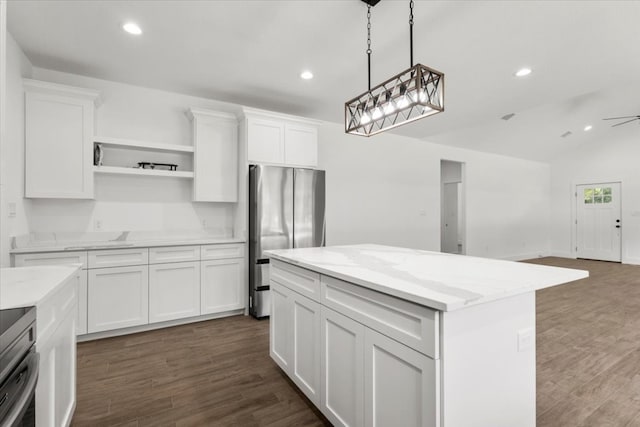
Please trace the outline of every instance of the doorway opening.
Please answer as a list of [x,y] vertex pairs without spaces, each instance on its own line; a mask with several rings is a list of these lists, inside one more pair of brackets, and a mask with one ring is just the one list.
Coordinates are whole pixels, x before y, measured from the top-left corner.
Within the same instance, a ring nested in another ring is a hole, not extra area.
[[580,184],[576,185],[576,216],[575,220],[576,230],[576,257],[581,258],[606,261],[621,262],[621,236],[622,232],[621,215],[621,182],[607,182],[606,183]]
[[460,162],[445,160],[441,160],[441,252],[456,254],[466,254],[466,229],[464,173],[464,163]]

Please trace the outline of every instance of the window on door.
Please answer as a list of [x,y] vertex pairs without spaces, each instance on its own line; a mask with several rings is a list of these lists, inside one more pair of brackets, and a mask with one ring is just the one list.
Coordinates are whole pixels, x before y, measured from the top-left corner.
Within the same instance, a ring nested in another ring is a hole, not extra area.
[[591,188],[586,188],[583,190],[584,194],[584,204],[604,204],[613,202],[612,193],[612,187],[593,187]]

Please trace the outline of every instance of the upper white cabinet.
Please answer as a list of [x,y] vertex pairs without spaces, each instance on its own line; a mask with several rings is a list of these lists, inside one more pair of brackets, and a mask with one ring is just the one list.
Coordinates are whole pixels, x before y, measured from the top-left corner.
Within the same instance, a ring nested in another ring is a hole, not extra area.
[[193,122],[194,170],[193,201],[204,202],[238,202],[238,142],[237,131],[238,125],[236,117],[231,114],[212,111],[203,109],[191,108],[188,113]]
[[298,117],[258,110],[244,108],[244,131],[248,162],[254,164],[269,164],[290,166],[317,167],[317,128],[318,122]]
[[99,92],[91,90],[33,80],[23,79],[26,96],[25,151],[25,198],[54,198],[93,199],[93,142],[95,105],[99,97]]

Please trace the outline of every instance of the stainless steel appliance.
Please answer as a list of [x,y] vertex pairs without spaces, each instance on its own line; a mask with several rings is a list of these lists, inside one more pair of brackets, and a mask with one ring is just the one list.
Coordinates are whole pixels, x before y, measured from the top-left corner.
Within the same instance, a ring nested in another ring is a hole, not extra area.
[[258,165],[251,165],[249,171],[249,299],[250,314],[259,319],[270,315],[270,298],[268,268],[269,260],[263,253],[267,250],[325,246],[325,171],[317,170]]
[[35,307],[8,309],[0,310],[0,427],[35,427],[35,391],[38,378],[38,365],[39,359],[34,347],[36,332],[36,311]]

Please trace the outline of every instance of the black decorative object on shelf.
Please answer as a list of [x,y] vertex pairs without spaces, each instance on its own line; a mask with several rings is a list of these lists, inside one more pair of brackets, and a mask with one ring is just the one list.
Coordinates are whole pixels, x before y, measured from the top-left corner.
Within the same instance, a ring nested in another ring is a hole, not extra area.
[[138,162],[138,168],[145,169],[155,169],[162,170],[177,171],[177,169],[178,165],[176,164],[158,163],[146,162]]

